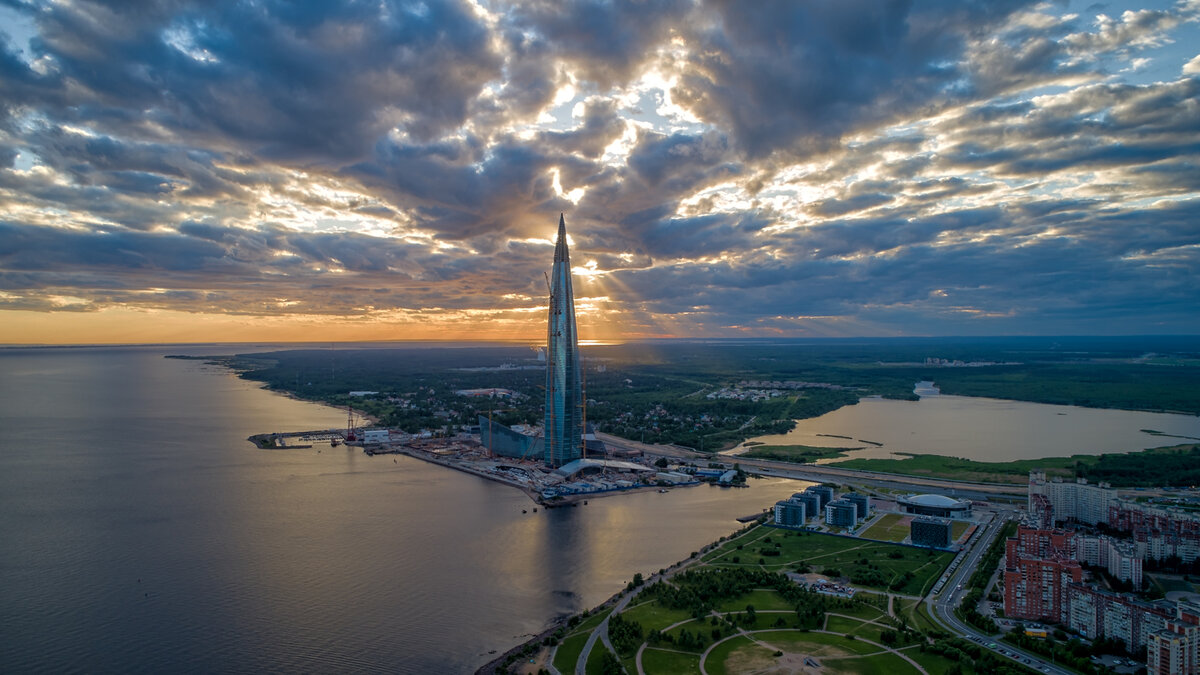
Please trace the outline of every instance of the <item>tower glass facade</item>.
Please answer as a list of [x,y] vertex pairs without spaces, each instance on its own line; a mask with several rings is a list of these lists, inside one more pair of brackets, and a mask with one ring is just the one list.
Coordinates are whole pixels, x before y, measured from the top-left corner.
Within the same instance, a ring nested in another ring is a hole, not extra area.
[[582,454],[583,417],[579,357],[570,263],[564,218],[561,214],[550,282],[550,294],[546,370],[545,443],[544,448],[546,465],[557,467],[580,458]]

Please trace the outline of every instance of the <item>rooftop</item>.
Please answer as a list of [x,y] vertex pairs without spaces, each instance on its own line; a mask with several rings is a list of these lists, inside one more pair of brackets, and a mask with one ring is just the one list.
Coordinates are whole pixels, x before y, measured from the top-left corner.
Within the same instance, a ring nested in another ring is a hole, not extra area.
[[931,507],[950,508],[967,506],[968,502],[937,494],[925,494],[921,495],[912,495],[904,497],[899,500],[905,503]]

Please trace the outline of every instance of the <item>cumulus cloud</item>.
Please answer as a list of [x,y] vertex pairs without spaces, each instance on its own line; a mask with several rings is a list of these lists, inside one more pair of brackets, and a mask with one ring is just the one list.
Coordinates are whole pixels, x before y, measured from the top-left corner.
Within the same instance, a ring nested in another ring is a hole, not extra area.
[[635,333],[743,334],[748,331],[1043,332],[1149,315],[1172,331],[1196,331],[1198,266],[1200,59],[1176,50],[1197,17],[1188,4],[1104,14],[1030,2],[733,2],[668,0],[469,2],[465,0],[217,3],[170,0],[13,4],[34,36],[0,40],[0,311],[87,312],[117,306],[247,315],[416,316],[434,323],[521,313],[535,337],[556,215],[566,211],[577,264],[594,263],[586,288]]

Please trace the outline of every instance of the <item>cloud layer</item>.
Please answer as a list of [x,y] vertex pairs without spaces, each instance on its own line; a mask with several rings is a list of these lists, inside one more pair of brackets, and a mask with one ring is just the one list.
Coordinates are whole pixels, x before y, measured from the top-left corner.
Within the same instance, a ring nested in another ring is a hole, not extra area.
[[540,337],[544,315],[544,279],[559,211],[568,214],[584,336],[942,334],[1200,332],[1200,36],[1200,2],[1105,7],[1014,2],[734,2],[657,0],[478,2],[86,1],[0,5],[0,309],[12,331],[3,341],[37,340],[20,322],[121,310],[184,313],[197,323],[236,316],[376,326],[370,337]]

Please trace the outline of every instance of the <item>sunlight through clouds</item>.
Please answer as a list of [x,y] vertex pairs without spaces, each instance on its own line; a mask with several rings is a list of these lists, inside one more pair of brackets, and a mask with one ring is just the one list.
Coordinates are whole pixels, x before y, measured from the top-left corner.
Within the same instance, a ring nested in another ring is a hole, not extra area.
[[1195,132],[1200,96],[1200,3],[1018,2],[980,6],[934,0],[895,7],[874,2],[738,4],[660,0],[637,4],[475,0],[331,2],[292,12],[272,4],[106,5],[85,1],[0,7],[4,107],[0,112],[0,302],[6,341],[105,341],[129,335],[120,319],[166,341],[173,335],[221,333],[229,339],[266,339],[282,326],[365,339],[405,336],[534,339],[544,331],[545,282],[558,214],[566,214],[584,337],[1086,333],[1142,325],[1177,334],[1200,331],[1200,292],[1190,272],[1200,266],[1200,189]]

